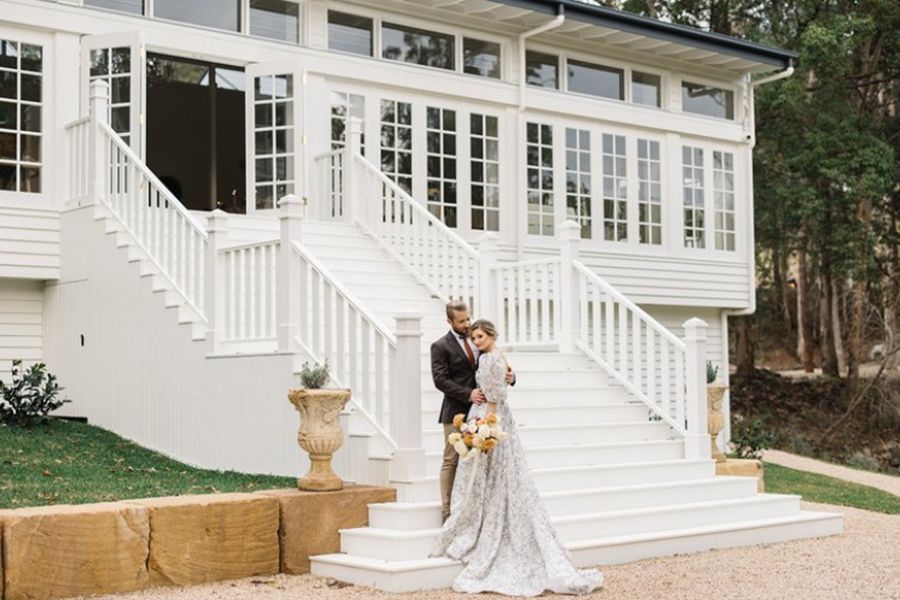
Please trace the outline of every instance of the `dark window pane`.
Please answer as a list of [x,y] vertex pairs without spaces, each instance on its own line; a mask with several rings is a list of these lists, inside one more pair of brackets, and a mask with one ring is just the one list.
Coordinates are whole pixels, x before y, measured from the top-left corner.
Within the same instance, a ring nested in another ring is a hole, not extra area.
[[682,81],[682,110],[686,112],[721,118],[734,119],[734,100],[732,91]]
[[128,103],[130,100],[130,77],[116,77],[111,79],[111,103],[114,104]]
[[41,192],[40,181],[40,167],[27,167],[23,166],[20,170],[21,174],[21,180],[20,191],[26,192],[37,193]]
[[21,99],[26,101],[41,102],[41,76],[35,75],[28,75],[23,73],[20,77],[21,79]]
[[467,38],[465,38],[463,46],[464,60],[464,72],[481,76],[499,79],[501,75],[500,70],[500,44]]
[[16,134],[12,133],[0,133],[0,159],[16,160],[17,158]]
[[569,59],[567,67],[568,73],[568,91],[622,100],[624,96],[624,74],[622,70]]
[[295,2],[280,0],[250,0],[250,31],[252,35],[293,42],[298,42],[299,22],[299,5]]
[[546,88],[558,89],[558,66],[559,60],[557,56],[533,51],[526,51],[526,81],[529,85],[533,85]]
[[382,27],[382,58],[447,69],[454,69],[454,37],[448,34],[444,34],[392,24],[384,23]]
[[126,74],[131,72],[131,49],[128,47],[121,47],[117,48],[112,48],[111,51],[112,60],[111,71],[114,74]]
[[0,98],[6,98],[17,99],[17,74],[14,72],[4,71],[0,71]]
[[21,56],[21,66],[22,70],[40,73],[42,70],[42,48],[38,46],[26,44],[21,44],[20,48]]
[[143,0],[84,0],[84,4],[88,6],[92,6],[137,14],[143,14]]
[[18,43],[4,40],[0,40],[0,67],[15,69],[18,69]]
[[90,53],[91,62],[90,73],[91,76],[96,76],[107,75],[109,71],[109,49],[93,49]]
[[27,135],[22,135],[20,138],[20,160],[26,162],[40,162],[41,158],[41,139],[39,136]]
[[661,76],[637,72],[632,72],[632,84],[631,88],[632,100],[633,104],[637,104],[661,107]]
[[240,0],[192,0],[188,2],[181,0],[155,0],[153,9],[155,17],[168,19],[221,29],[239,31],[240,13]]
[[[21,127],[23,131],[40,132],[41,130],[41,106],[21,105]],[[2,123],[2,103],[0,103],[0,123]]]
[[10,102],[4,102],[0,101],[0,129],[16,129],[18,125],[17,104]]
[[329,10],[328,17],[328,29],[329,49],[371,56],[373,52],[373,39],[372,35],[373,25],[372,19]]
[[17,184],[16,168],[14,165],[0,164],[0,190],[16,190]]

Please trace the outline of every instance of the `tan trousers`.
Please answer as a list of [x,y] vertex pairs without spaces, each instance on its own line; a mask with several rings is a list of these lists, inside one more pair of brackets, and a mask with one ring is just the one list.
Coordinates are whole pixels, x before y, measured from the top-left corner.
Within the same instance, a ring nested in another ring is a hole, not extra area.
[[445,444],[441,469],[440,474],[440,481],[442,505],[442,515],[444,522],[449,517],[450,513],[451,494],[457,467],[459,455],[447,440],[448,437],[455,429],[452,424],[443,424],[444,438]]

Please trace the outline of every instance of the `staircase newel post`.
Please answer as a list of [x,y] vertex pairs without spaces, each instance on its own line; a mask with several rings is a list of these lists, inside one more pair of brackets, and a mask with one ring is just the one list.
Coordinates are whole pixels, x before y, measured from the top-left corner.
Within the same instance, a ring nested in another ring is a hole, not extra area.
[[686,371],[685,381],[686,385],[686,421],[685,452],[686,458],[709,458],[711,453],[707,428],[708,411],[706,393],[706,372],[705,365],[708,323],[698,318],[692,318],[684,323],[686,351],[685,363]]
[[495,313],[497,306],[496,272],[494,269],[498,262],[499,250],[499,237],[497,233],[491,232],[485,232],[478,237],[478,247],[480,259],[477,304],[473,309],[473,313],[496,320],[501,316]]
[[362,190],[358,188],[356,176],[357,172],[355,156],[362,152],[362,120],[357,117],[349,117],[348,121],[342,166],[343,176],[342,187],[343,213],[346,220],[351,221],[364,218],[359,196]]
[[396,345],[390,365],[390,433],[398,447],[391,462],[390,471],[391,479],[395,481],[410,481],[420,479],[426,476],[425,454],[422,431],[422,387],[421,383],[422,371],[422,314],[410,311],[403,311],[395,316]]
[[226,245],[228,236],[228,215],[220,209],[215,209],[207,219],[207,239],[205,262],[205,310],[207,321],[207,330],[213,346],[213,353],[217,352],[226,330],[225,317],[225,265],[219,255],[222,248]]
[[575,272],[573,262],[579,259],[580,227],[575,221],[567,220],[558,226],[558,238],[560,246],[560,289],[557,293],[555,300],[560,303],[560,324],[558,333],[561,352],[568,353],[575,351],[575,340],[577,332],[577,321],[578,313]]
[[89,141],[90,147],[88,170],[89,202],[94,203],[101,203],[106,197],[106,183],[107,145],[103,133],[100,129],[100,123],[108,124],[109,84],[100,78],[90,83],[89,107],[90,127]]
[[278,256],[276,290],[277,338],[279,352],[292,352],[294,345],[294,340],[299,332],[299,327],[301,320],[302,301],[301,297],[302,274],[295,259],[292,243],[301,239],[303,214],[303,202],[295,195],[286,195],[279,202],[280,218],[280,244]]

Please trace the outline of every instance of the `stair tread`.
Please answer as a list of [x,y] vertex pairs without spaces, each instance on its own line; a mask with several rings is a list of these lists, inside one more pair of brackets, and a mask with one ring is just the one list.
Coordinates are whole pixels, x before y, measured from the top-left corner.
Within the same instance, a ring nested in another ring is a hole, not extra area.
[[[569,423],[540,425],[518,424],[518,428],[522,430],[526,429],[532,431],[545,431],[587,428],[619,428],[625,426],[635,426],[650,425],[662,428],[669,428],[667,424],[661,421],[655,421],[646,420],[642,421],[626,421],[614,422],[592,423]],[[442,431],[440,427],[432,427],[423,429],[423,433]]]
[[[662,439],[658,440],[638,440],[611,442],[589,443],[574,443],[538,446],[530,446],[526,448],[526,452],[552,451],[573,449],[598,448],[604,448],[622,446],[646,446],[656,444],[664,444],[668,445],[679,444],[683,444],[683,440],[679,439]],[[439,451],[426,451],[426,456],[443,454]]]

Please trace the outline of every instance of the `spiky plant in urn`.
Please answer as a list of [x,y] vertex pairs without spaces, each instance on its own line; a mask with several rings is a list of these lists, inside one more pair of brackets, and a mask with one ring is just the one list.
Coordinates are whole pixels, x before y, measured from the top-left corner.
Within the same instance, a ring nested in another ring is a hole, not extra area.
[[309,491],[334,491],[342,489],[343,483],[339,476],[333,471],[331,463],[333,455],[343,444],[343,434],[340,422],[340,415],[351,396],[350,389],[322,389],[328,379],[328,362],[322,365],[311,365],[304,363],[300,376],[303,388],[289,391],[289,399],[300,414],[300,427],[298,433],[298,444],[310,457],[310,471],[298,480],[298,489]]
[[726,458],[724,454],[720,451],[716,443],[716,439],[719,432],[723,429],[724,423],[722,412],[722,404],[724,396],[728,386],[716,382],[718,367],[714,366],[710,360],[706,362],[707,373],[708,423],[708,430],[711,437],[711,456],[718,462],[725,462]]

